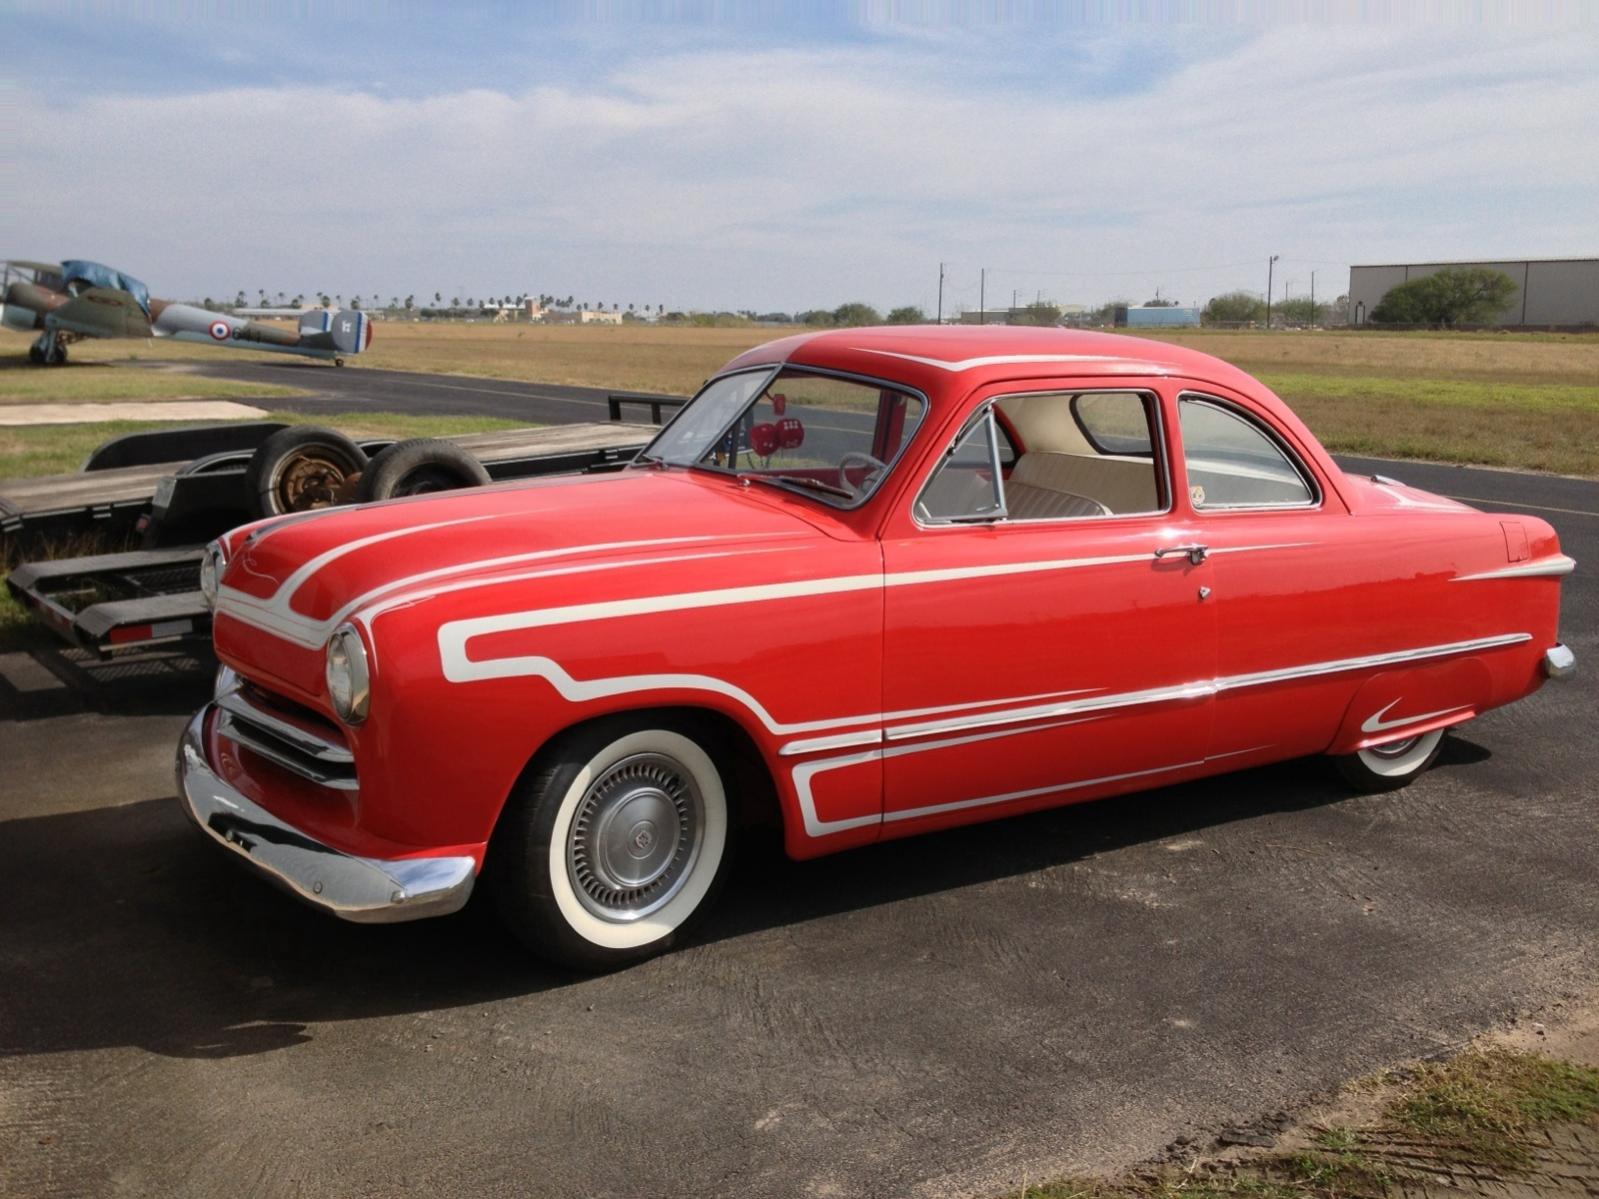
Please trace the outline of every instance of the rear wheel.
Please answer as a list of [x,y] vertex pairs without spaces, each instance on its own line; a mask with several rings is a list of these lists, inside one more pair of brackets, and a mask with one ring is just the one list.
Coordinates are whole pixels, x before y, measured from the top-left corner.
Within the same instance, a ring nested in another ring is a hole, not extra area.
[[602,719],[557,739],[516,789],[496,831],[488,863],[488,881],[506,925],[534,954],[582,971],[614,969],[665,951],[708,906],[722,877],[729,834],[728,804],[715,743],[691,722],[662,717],[627,716]]
[[1337,770],[1346,782],[1357,789],[1369,792],[1379,792],[1397,789],[1406,785],[1430,766],[1441,750],[1445,730],[1438,730],[1366,748],[1353,754],[1336,756],[1332,759]]

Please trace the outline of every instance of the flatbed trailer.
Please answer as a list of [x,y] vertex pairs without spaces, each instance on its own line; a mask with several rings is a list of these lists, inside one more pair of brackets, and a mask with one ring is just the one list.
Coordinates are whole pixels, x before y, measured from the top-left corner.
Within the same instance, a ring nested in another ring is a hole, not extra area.
[[[212,620],[197,584],[205,541],[252,518],[243,478],[254,448],[283,425],[261,422],[248,428],[221,426],[133,435],[102,445],[78,473],[0,483],[0,533],[47,543],[52,534],[117,534],[144,539],[141,550],[23,563],[9,571],[6,586],[40,621],[68,642],[106,658],[155,649],[208,647]],[[621,469],[657,431],[649,425],[597,422],[462,435],[447,438],[478,457],[493,480]],[[211,451],[189,461],[146,462],[137,460],[198,443]],[[392,442],[366,439],[361,448],[373,456]]]

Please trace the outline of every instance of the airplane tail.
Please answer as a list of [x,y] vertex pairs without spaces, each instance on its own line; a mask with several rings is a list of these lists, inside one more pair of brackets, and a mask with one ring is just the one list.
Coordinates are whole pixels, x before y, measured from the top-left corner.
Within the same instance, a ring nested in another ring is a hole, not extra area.
[[300,319],[299,330],[302,341],[315,345],[324,341],[340,354],[347,355],[360,353],[370,346],[373,332],[371,318],[364,312],[357,310],[337,310],[325,309],[303,313]]

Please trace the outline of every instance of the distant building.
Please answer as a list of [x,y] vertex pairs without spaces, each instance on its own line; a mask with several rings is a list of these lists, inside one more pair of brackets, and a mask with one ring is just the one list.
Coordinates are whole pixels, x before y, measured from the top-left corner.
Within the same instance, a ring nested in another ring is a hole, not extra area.
[[582,310],[578,314],[578,324],[611,324],[618,325],[622,324],[623,316],[620,311]]
[[1514,281],[1518,288],[1505,308],[1490,322],[1497,326],[1567,327],[1599,326],[1599,258],[1569,258],[1369,265],[1351,266],[1349,293],[1349,323],[1357,326],[1367,324],[1373,311],[1390,289],[1408,280],[1427,276],[1445,268],[1486,268],[1501,271]]
[[1157,327],[1194,327],[1200,324],[1200,309],[1169,306],[1117,307],[1114,313],[1114,325],[1118,327],[1140,328]]

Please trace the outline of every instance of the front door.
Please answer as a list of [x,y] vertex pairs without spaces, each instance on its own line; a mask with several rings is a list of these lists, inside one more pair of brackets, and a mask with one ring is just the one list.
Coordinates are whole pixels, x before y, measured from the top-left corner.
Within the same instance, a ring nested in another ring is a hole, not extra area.
[[1192,518],[1175,514],[1169,470],[1173,399],[1152,382],[1105,387],[1062,384],[991,389],[916,492],[907,520],[885,533],[884,833],[902,834],[1159,784],[1203,766],[1208,748],[1216,650],[1211,564],[1197,545]]

